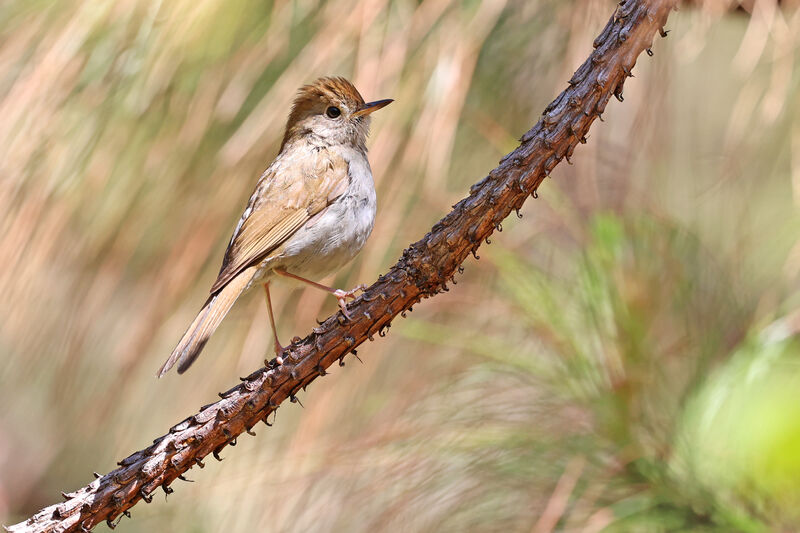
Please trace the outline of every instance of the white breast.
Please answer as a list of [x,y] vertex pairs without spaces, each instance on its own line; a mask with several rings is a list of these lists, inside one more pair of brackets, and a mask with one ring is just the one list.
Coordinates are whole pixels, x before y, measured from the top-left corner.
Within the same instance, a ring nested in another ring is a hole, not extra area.
[[311,279],[318,279],[336,271],[351,260],[363,247],[373,228],[377,204],[372,174],[366,155],[355,149],[342,148],[339,153],[348,161],[350,182],[346,192],[306,225],[295,233],[286,243],[282,254],[264,266],[268,268],[280,267],[291,273]]

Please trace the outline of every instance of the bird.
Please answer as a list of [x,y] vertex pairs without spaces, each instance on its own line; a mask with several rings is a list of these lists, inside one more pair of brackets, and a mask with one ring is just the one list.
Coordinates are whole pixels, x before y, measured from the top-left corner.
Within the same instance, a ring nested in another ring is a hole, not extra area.
[[269,287],[277,277],[290,278],[329,293],[335,297],[344,316],[350,319],[345,303],[366,287],[361,285],[347,291],[326,286],[314,280],[335,272],[354,258],[364,245],[373,230],[377,206],[376,193],[366,145],[372,113],[390,104],[394,100],[386,99],[366,102],[353,84],[343,77],[323,77],[299,89],[291,108],[278,154],[261,176],[234,230],[223,259],[221,268],[207,300],[157,374],[161,378],[175,365],[179,374],[184,373],[193,363],[238,298],[251,288],[264,286],[277,363],[281,364],[283,347],[278,339]]

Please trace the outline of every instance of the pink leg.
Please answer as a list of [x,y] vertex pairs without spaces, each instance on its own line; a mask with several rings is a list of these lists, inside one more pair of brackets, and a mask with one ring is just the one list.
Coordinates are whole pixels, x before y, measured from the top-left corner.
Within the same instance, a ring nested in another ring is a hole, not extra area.
[[360,285],[349,291],[338,290],[290,273],[284,270],[274,269],[275,273],[307,284],[315,288],[325,291],[334,295],[337,299],[340,308],[343,314],[348,319],[352,319],[351,318],[346,309],[346,298],[355,298],[355,294],[366,289],[366,285]]
[[279,365],[283,362],[281,355],[283,348],[280,343],[278,339],[277,333],[271,301],[269,289],[269,283],[264,283],[264,287],[266,294],[266,300],[269,313],[269,318],[273,333],[274,343],[274,347],[276,355],[276,359]]

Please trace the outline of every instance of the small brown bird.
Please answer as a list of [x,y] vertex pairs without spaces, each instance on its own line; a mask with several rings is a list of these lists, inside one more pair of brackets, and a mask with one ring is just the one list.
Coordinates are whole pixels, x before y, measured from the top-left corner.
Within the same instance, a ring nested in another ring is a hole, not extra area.
[[225,254],[220,272],[203,307],[158,373],[159,378],[178,362],[178,374],[189,368],[239,296],[252,287],[263,283],[279,365],[282,348],[277,336],[269,289],[271,280],[278,276],[291,278],[328,292],[336,297],[343,313],[347,316],[346,303],[363,285],[349,291],[337,290],[310,280],[334,272],[352,259],[363,247],[372,230],[376,212],[376,195],[365,143],[369,127],[371,113],[391,103],[391,99],[365,103],[357,89],[346,79],[338,77],[320,79],[300,89],[294,101],[278,156],[261,176],[237,225]]

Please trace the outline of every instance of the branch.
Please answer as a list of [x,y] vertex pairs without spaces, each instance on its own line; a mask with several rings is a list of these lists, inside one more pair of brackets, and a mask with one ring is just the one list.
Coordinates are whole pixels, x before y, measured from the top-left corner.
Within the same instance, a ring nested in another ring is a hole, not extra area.
[[223,398],[177,424],[148,447],[118,462],[119,467],[75,492],[63,495],[67,501],[45,508],[26,521],[7,528],[13,532],[87,531],[105,520],[112,529],[118,516],[129,515],[128,510],[142,499],[149,503],[156,488],[171,494],[170,484],[195,465],[203,467],[202,459],[210,454],[217,458],[225,445],[234,445],[238,436],[264,420],[286,399],[295,400],[295,394],[324,373],[335,361],[342,365],[344,357],[376,334],[384,336],[395,316],[403,315],[422,299],[447,290],[446,284],[461,270],[461,263],[482,244],[511,212],[519,209],[560,161],[571,156],[578,143],[585,143],[590,124],[601,115],[612,95],[622,102],[623,85],[640,53],[651,46],[656,32],[666,35],[663,27],[677,0],[623,0],[594,44],[595,49],[569,81],[569,87],[547,106],[540,121],[522,137],[520,146],[501,160],[499,166],[470,188],[470,193],[423,238],[406,249],[397,263],[348,308],[353,319],[348,321],[340,312],[330,317],[305,338],[292,343],[284,354],[284,363],[279,367],[274,360],[245,378],[242,383],[219,395]]

